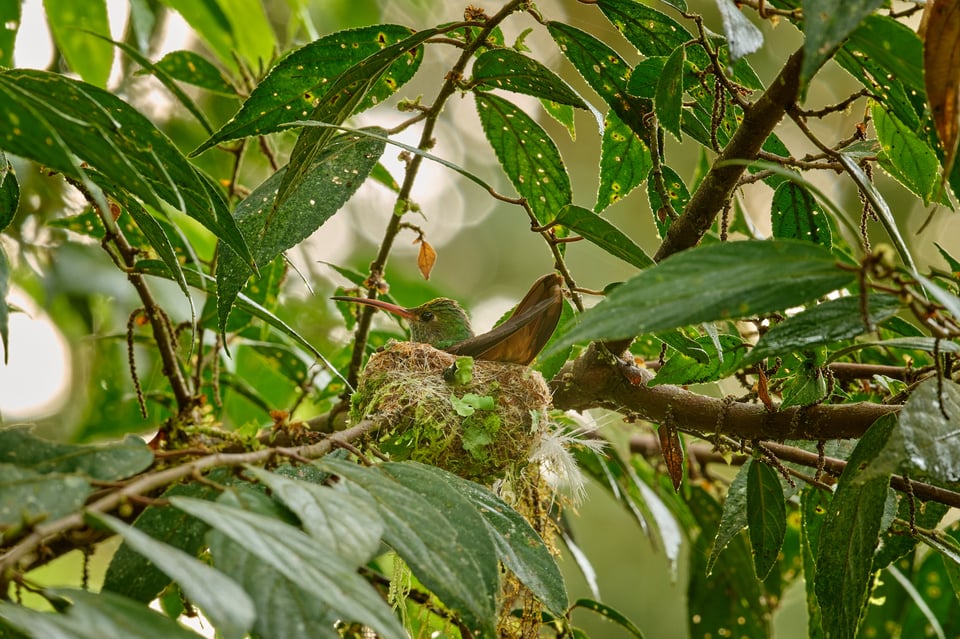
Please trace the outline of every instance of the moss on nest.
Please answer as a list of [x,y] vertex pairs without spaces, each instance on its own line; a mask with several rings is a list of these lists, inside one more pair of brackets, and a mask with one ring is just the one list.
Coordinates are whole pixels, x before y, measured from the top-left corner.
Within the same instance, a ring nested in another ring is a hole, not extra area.
[[542,434],[551,397],[542,375],[526,366],[458,357],[424,344],[409,342],[397,342],[374,354],[367,363],[352,399],[351,420],[355,422],[368,418],[376,418],[386,424],[379,430],[377,446],[396,460],[410,459],[437,466],[468,479],[489,483],[511,470],[519,470],[526,463],[532,447]]

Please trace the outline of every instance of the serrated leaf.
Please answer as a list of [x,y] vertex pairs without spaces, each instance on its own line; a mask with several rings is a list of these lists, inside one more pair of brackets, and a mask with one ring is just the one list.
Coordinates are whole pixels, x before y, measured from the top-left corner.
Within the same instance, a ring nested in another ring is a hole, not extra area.
[[813,77],[822,65],[844,41],[861,23],[866,16],[882,4],[884,0],[803,0],[802,4],[804,19],[804,53],[801,71],[801,81],[804,85]]
[[121,536],[132,549],[150,559],[152,563],[174,580],[189,599],[201,608],[217,629],[227,639],[242,639],[252,627],[255,617],[252,607],[253,602],[240,586],[223,574],[189,554],[154,539],[145,533],[112,517],[91,512],[86,515]]
[[731,0],[716,0],[717,7],[721,15],[724,31],[727,38],[731,61],[736,61],[744,56],[754,52],[763,45],[763,33],[742,13],[737,5]]
[[673,134],[678,140],[682,140],[680,128],[684,89],[683,83],[684,69],[686,58],[686,47],[680,46],[668,57],[664,65],[656,87],[654,106],[659,123],[667,131]]
[[486,488],[442,470],[413,462],[383,464],[384,469],[408,487],[415,490],[420,488],[424,496],[428,496],[422,487],[440,481],[465,497],[479,513],[496,547],[499,559],[553,613],[562,614],[568,605],[564,579],[553,557],[538,534],[523,517]]
[[10,225],[13,220],[18,208],[20,196],[20,190],[18,181],[12,166],[7,160],[5,155],[0,149],[0,233]]
[[34,639],[102,639],[106,637],[123,637],[127,639],[154,639],[159,636],[169,639],[198,639],[197,635],[179,625],[176,621],[139,603],[113,593],[94,593],[78,589],[56,588],[43,591],[50,596],[64,598],[73,602],[63,613],[43,612],[0,600],[0,618]]
[[540,102],[545,111],[555,120],[566,128],[572,141],[576,141],[576,134],[574,108],[571,106],[547,100],[541,100]]
[[[440,33],[438,29],[425,29],[383,49],[356,63],[335,79],[330,87],[306,119],[333,125],[338,125],[377,96],[377,89],[385,78],[390,87],[390,75],[396,63],[415,65],[421,55],[419,47],[428,39]],[[309,127],[302,130],[291,153],[287,169],[279,186],[273,208],[277,209],[292,195],[298,192],[301,183],[312,169],[315,160],[322,155],[335,134],[334,128]]]
[[829,629],[831,639],[853,639],[867,599],[872,578],[872,562],[887,498],[890,472],[870,472],[868,477],[859,476],[884,449],[897,423],[896,417],[888,415],[877,420],[862,437],[850,457],[842,475],[821,529],[817,556],[816,593],[821,609],[824,629]]
[[741,467],[730,484],[723,505],[722,513],[706,566],[705,575],[709,577],[720,554],[737,535],[748,526],[747,511],[747,484],[750,467],[755,463],[760,463],[749,457]]
[[172,79],[196,86],[221,95],[234,96],[237,92],[220,70],[204,57],[192,51],[186,50],[176,50],[165,55],[153,65]]
[[[335,80],[366,58],[410,36],[414,32],[407,27],[387,24],[337,32],[314,41],[290,53],[274,66],[269,73],[255,88],[234,117],[191,154],[196,155],[221,142],[279,131],[283,124],[307,118],[334,86],[341,86]],[[384,100],[409,79],[417,69],[421,56],[417,54],[398,60],[372,84],[368,100],[372,103]],[[333,122],[332,119],[310,118]]]
[[783,492],[777,472],[767,464],[756,461],[750,465],[747,477],[747,518],[757,577],[763,581],[777,563],[777,557],[783,544],[786,531],[786,511]]
[[[475,518],[461,505],[448,502],[449,494],[438,503],[432,503],[443,493],[439,491],[429,500],[377,469],[365,469],[353,464],[327,458],[319,464],[321,468],[349,480],[355,490],[361,490],[375,500],[386,525],[384,539],[410,567],[414,575],[444,603],[457,611],[473,632],[492,635],[496,587],[496,570],[493,543],[484,527],[479,531],[469,528]],[[465,546],[468,541],[479,546]],[[440,504],[450,508],[441,511]]]
[[[924,90],[923,57],[923,44],[915,31],[903,22],[886,15],[868,15],[858,22],[854,31],[850,33],[844,48],[859,52],[877,64],[882,71],[877,79],[881,82],[889,81],[890,76],[921,95]],[[831,0],[828,4],[847,5],[843,0]],[[852,9],[858,4],[867,4],[864,0],[849,3]],[[868,4],[875,5],[880,4],[880,0],[869,0]]]
[[110,31],[105,0],[90,0],[78,3],[71,0],[44,0],[45,15],[58,50],[66,60],[72,70],[89,83],[102,87],[106,85],[113,61],[113,52],[111,47],[93,36],[90,32],[109,37]]
[[[252,262],[249,250],[227,209],[223,195],[213,183],[190,164],[169,138],[157,129],[147,118],[117,97],[93,86],[54,73],[20,69],[0,70],[0,120],[12,124],[0,130],[0,147],[90,183],[97,173],[88,176],[71,154],[84,161],[102,176],[109,176],[104,187],[116,186],[130,193],[155,210],[163,211],[163,202],[195,219],[242,256],[248,263]],[[50,137],[51,144],[34,144],[35,134]],[[22,132],[30,130],[29,140]]]
[[[861,314],[861,300],[859,296],[846,296],[827,301],[812,307],[771,327],[744,359],[743,365],[749,365],[766,358],[824,345],[852,338],[869,331]],[[874,326],[895,315],[902,308],[898,297],[885,294],[869,294],[867,301],[869,323]]]
[[[678,215],[683,212],[691,197],[686,185],[680,176],[670,166],[662,165],[661,170],[663,185],[673,212]],[[647,187],[648,198],[660,238],[665,237],[668,229],[673,220],[657,188],[655,175],[651,173],[648,178]]]
[[597,4],[606,17],[641,54],[648,57],[661,56],[669,56],[692,37],[682,25],[665,14],[646,5],[630,0],[599,0]]
[[951,0],[936,0],[927,4],[924,43],[924,79],[928,102],[944,155],[944,174],[949,175],[953,166],[957,151],[957,144],[960,137],[960,78],[956,71],[960,64],[960,5]]
[[528,95],[585,110],[589,108],[586,102],[564,81],[547,67],[538,61],[510,49],[491,49],[477,57],[472,70],[474,84]]
[[597,202],[593,210],[598,214],[611,205],[625,197],[646,179],[652,166],[652,158],[650,150],[646,143],[629,128],[613,111],[609,111],[605,117],[601,148],[600,171],[600,182],[597,195]]
[[[708,336],[702,336],[693,341],[697,350],[690,355],[682,353],[672,354],[658,371],[656,375],[649,385],[675,384],[679,385],[712,382],[728,377],[742,366],[741,361],[745,352],[742,339],[736,335],[718,335],[723,352],[719,353],[713,340]],[[705,355],[705,361],[701,361],[696,357],[701,353]]]
[[355,565],[362,565],[372,558],[378,549],[384,528],[384,524],[371,500],[365,499],[326,487],[293,479],[255,467],[250,466],[245,470],[271,489],[273,496],[289,508],[300,520],[306,532],[339,555]]
[[921,383],[911,394],[899,416],[900,428],[903,438],[905,472],[909,471],[911,477],[924,477],[936,482],[960,482],[960,387],[947,378],[940,383],[935,379],[928,379]]
[[878,161],[883,168],[928,205],[939,171],[939,161],[934,150],[915,132],[877,103],[871,108],[874,124],[882,150],[878,157]]
[[837,268],[836,262],[829,250],[807,242],[782,240],[729,242],[697,247],[671,256],[657,265],[649,268],[617,287],[600,303],[583,313],[579,324],[549,351],[590,339],[618,339],[704,322],[730,319],[779,310],[806,303],[852,282],[854,275]]
[[552,221],[560,209],[572,201],[570,180],[559,151],[547,132],[529,116],[509,101],[488,93],[475,93],[475,99],[482,126],[487,138],[494,150],[501,166],[519,194],[526,199],[540,224],[546,224]]
[[794,374],[785,381],[782,391],[782,400],[780,404],[780,410],[795,406],[806,406],[826,400],[828,390],[827,381],[822,369],[813,363],[804,361]]
[[[281,253],[308,237],[334,214],[356,191],[365,180],[383,152],[384,144],[380,141],[356,134],[343,134],[331,143],[322,155],[318,156],[310,171],[305,173],[298,189],[277,208],[272,208],[273,195],[286,176],[287,169],[282,169],[267,179],[236,207],[234,214],[237,225],[254,251],[255,262],[259,265],[266,265]],[[219,329],[224,330],[231,309],[237,296],[249,277],[249,272],[241,259],[230,251],[223,251],[217,264]]]
[[329,606],[344,619],[358,621],[370,626],[385,637],[393,639],[403,639],[406,635],[390,609],[373,588],[354,571],[356,567],[298,529],[272,518],[223,505],[184,497],[173,497],[170,501],[176,507],[203,521],[301,587],[319,602]]
[[52,521],[76,511],[82,507],[88,495],[93,492],[93,487],[81,477],[56,473],[42,473],[26,468],[7,463],[0,463],[0,530],[16,528],[22,525],[28,526],[41,521]]
[[52,472],[81,474],[100,481],[113,481],[129,477],[147,468],[154,460],[152,452],[140,437],[130,436],[121,442],[99,445],[82,445],[57,443],[34,436],[30,426],[16,426],[0,429],[0,463],[6,463],[43,473]]
[[771,203],[772,232],[775,238],[808,240],[828,248],[832,247],[832,239],[830,225],[822,209],[810,192],[801,185],[790,181],[783,181],[775,190]]
[[609,222],[592,211],[575,205],[570,204],[561,208],[556,215],[555,222],[573,231],[604,250],[608,253],[638,268],[644,268],[653,265],[652,259],[626,235]]

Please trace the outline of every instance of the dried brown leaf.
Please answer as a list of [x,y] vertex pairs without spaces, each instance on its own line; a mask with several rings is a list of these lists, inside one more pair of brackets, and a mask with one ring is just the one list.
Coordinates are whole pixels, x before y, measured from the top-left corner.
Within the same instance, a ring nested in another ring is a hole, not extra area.
[[927,8],[925,19],[924,67],[926,92],[937,132],[944,150],[944,177],[949,175],[956,156],[958,139],[960,135],[960,4],[954,0],[934,0]]
[[662,454],[667,470],[676,491],[678,491],[681,484],[684,472],[683,450],[678,431],[672,427],[662,423],[657,430]]
[[429,280],[433,268],[437,259],[437,253],[430,243],[424,239],[420,239],[419,242],[420,247],[417,259],[417,264],[420,271],[425,280]]

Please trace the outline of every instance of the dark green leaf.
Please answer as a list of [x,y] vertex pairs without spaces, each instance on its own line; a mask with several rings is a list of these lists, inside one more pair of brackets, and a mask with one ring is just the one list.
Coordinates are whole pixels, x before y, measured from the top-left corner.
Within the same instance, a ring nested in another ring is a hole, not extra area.
[[40,472],[77,473],[102,481],[112,481],[129,477],[147,468],[153,461],[153,453],[141,438],[134,436],[127,437],[124,441],[101,445],[81,445],[57,443],[36,437],[31,432],[32,428],[28,426],[17,426],[0,429],[0,463],[6,463]]
[[730,335],[718,335],[723,353],[718,353],[716,345],[710,336],[703,336],[694,340],[699,352],[707,354],[707,362],[701,362],[694,356],[678,353],[668,356],[667,360],[649,385],[676,384],[681,385],[716,381],[727,377],[740,368],[740,362],[746,352],[742,339],[738,336]]
[[731,61],[735,61],[744,56],[758,50],[763,43],[763,36],[760,30],[746,17],[732,0],[717,0],[716,4],[721,14],[725,34],[727,38]]
[[819,546],[821,529],[828,512],[832,494],[811,486],[802,491],[801,498],[801,541],[808,625],[808,634],[810,639],[825,639],[820,605],[816,595],[816,583],[817,565],[815,559]]
[[606,220],[595,213],[585,208],[571,204],[563,207],[558,211],[555,221],[603,249],[608,253],[638,268],[644,268],[653,265],[652,259],[626,235]]
[[383,468],[407,487],[419,492],[428,499],[433,496],[423,488],[439,483],[447,484],[456,492],[461,494],[476,508],[496,547],[498,557],[511,572],[537,596],[548,610],[556,614],[564,614],[568,605],[564,580],[555,560],[538,534],[523,517],[486,488],[439,469],[412,462],[383,464]]
[[629,128],[613,111],[609,111],[604,120],[604,131],[601,145],[600,178],[595,212],[600,213],[610,205],[625,197],[637,186],[645,180],[652,166],[652,159],[650,150],[646,143]]
[[791,377],[786,378],[782,391],[782,400],[780,406],[781,410],[793,406],[807,406],[824,401],[827,397],[828,389],[827,380],[823,370],[813,362],[804,360]]
[[[386,525],[384,539],[410,567],[414,575],[444,603],[458,612],[471,630],[485,635],[493,633],[492,623],[495,609],[496,582],[490,584],[491,570],[496,573],[494,546],[484,525],[479,531],[468,528],[475,522],[476,511],[458,500],[452,503],[448,488],[424,486],[423,490],[434,491],[429,499],[405,486],[377,468],[365,469],[354,464],[328,459],[319,464],[321,468],[347,479],[355,490],[360,490],[373,498]],[[466,546],[467,541],[483,546]]]
[[246,471],[269,488],[274,496],[298,516],[306,532],[349,562],[359,565],[364,564],[376,554],[384,528],[384,524],[371,500],[358,497],[315,484],[286,477],[254,467],[248,467]]
[[[7,120],[13,127],[0,129],[1,145],[12,152],[39,162],[77,179],[89,179],[70,154],[74,154],[108,179],[108,186],[115,185],[134,195],[151,208],[160,211],[164,202],[196,219],[250,263],[250,252],[228,211],[222,194],[210,180],[190,165],[173,143],[144,116],[118,97],[90,85],[48,72],[14,69],[0,72],[0,121]],[[51,144],[35,144],[33,135],[43,135],[50,138]],[[23,130],[32,132],[29,139],[23,135]]]
[[[124,543],[118,548],[110,562],[103,583],[103,590],[116,592],[143,603],[151,602],[172,581],[154,563]],[[133,522],[136,528],[153,538],[196,557],[204,546],[204,535],[208,529],[207,525],[180,510],[167,507],[150,506]],[[198,483],[174,485],[163,493],[164,498],[175,496],[186,496],[213,499],[218,493],[214,488]],[[222,480],[220,476],[214,476],[214,480]]]
[[[673,214],[678,215],[682,213],[690,199],[690,194],[682,178],[669,166],[663,165],[661,171],[664,190],[669,199],[669,203]],[[662,198],[657,189],[657,179],[655,174],[651,172],[647,184],[647,193],[650,206],[660,237],[664,238],[673,219],[670,210],[665,206]]]
[[667,331],[663,331],[655,333],[655,338],[672,347],[679,353],[701,364],[706,364],[710,361],[710,357],[701,345],[695,340],[685,334],[683,330],[679,329],[672,329]]
[[52,521],[74,512],[82,507],[87,497],[94,490],[88,482],[80,477],[56,473],[41,473],[22,467],[7,463],[0,463],[0,530],[15,529],[23,525],[29,526],[41,521]]
[[748,476],[752,465],[762,463],[750,458],[743,464],[730,484],[723,505],[722,513],[706,566],[705,575],[709,577],[720,554],[736,536],[748,526],[747,511],[747,490]]
[[255,618],[251,600],[240,586],[220,572],[189,554],[154,539],[149,535],[114,518],[90,512],[88,516],[121,536],[129,547],[146,557],[161,570],[178,583],[179,587],[192,602],[200,607],[217,629],[227,639],[242,639],[252,626]]
[[551,350],[589,339],[620,339],[702,322],[731,319],[779,310],[806,303],[850,283],[855,275],[839,270],[829,250],[807,242],[782,240],[730,242],[697,247],[672,256],[655,266],[647,269],[616,288],[600,303],[583,314],[581,322],[557,344],[551,346]]
[[810,192],[801,185],[790,181],[783,181],[776,189],[771,204],[772,231],[775,238],[808,240],[828,248],[832,247],[832,241],[830,225],[822,209]]
[[878,159],[882,167],[905,186],[922,199],[925,205],[929,203],[932,192],[938,182],[939,161],[933,148],[913,130],[887,111],[882,105],[875,104],[872,110],[874,124],[882,149]]
[[[379,97],[378,91],[384,79],[388,88],[397,81],[391,80],[394,64],[409,65],[415,69],[421,55],[420,47],[424,41],[437,34],[438,29],[425,29],[383,49],[356,63],[336,78],[308,117],[297,118],[338,125],[351,115]],[[273,207],[277,209],[292,195],[298,192],[301,183],[312,170],[316,159],[322,155],[336,132],[333,128],[311,127],[302,130],[291,153],[287,168],[277,192]],[[295,110],[296,114],[300,114],[306,110]]]
[[[278,207],[272,207],[273,195],[286,176],[286,169],[282,169],[266,180],[238,205],[234,213],[237,225],[254,251],[254,259],[258,265],[265,266],[281,253],[308,237],[334,214],[356,191],[365,180],[383,152],[383,143],[365,136],[344,133],[333,141],[314,163],[310,171],[305,173],[297,189]],[[249,272],[241,258],[229,251],[223,251],[217,265],[219,329],[224,330],[231,309],[237,296],[249,277]]]
[[0,3],[0,24],[6,28],[0,29],[0,67],[13,67],[13,55],[15,43],[21,22],[21,4],[20,0],[2,0]]
[[484,131],[504,171],[520,195],[525,197],[541,225],[552,221],[562,207],[570,203],[572,198],[570,180],[556,145],[539,124],[510,102],[490,93],[475,93],[476,105]]
[[867,299],[868,314],[870,326],[865,326],[861,310],[862,301],[859,296],[848,296],[830,300],[812,307],[770,328],[745,358],[744,365],[752,364],[766,358],[824,345],[852,338],[872,330],[874,326],[895,315],[902,308],[898,297],[885,294],[870,294]]
[[343,619],[358,621],[370,626],[385,637],[403,639],[406,635],[393,613],[375,590],[355,572],[355,566],[298,529],[272,518],[220,504],[182,497],[172,497],[171,504],[202,520],[301,587],[320,603],[328,605]]
[[10,267],[6,252],[2,245],[0,245],[0,344],[2,344],[4,353],[4,366],[9,362],[9,308],[6,300],[9,289],[10,273]]
[[[209,139],[192,153],[196,155],[221,142],[278,131],[284,123],[310,118],[335,123],[343,120],[347,114],[338,119],[309,117],[320,101],[330,95],[335,99],[337,94],[328,94],[333,86],[343,88],[335,79],[349,71],[361,61],[410,36],[414,32],[407,27],[387,24],[337,32],[310,43],[294,51],[281,60],[257,86],[235,116]],[[385,99],[410,79],[417,69],[422,55],[418,50],[395,61],[371,86],[367,106]]]
[[860,24],[864,17],[882,4],[884,0],[802,0],[804,20],[804,53],[800,79],[804,85],[812,78],[823,64],[844,41]]
[[7,160],[5,155],[0,149],[0,232],[7,228],[13,220],[18,208],[20,196],[20,190],[18,181],[12,166]]
[[909,471],[911,477],[923,477],[938,482],[960,482],[960,387],[947,378],[940,383],[935,379],[928,379],[921,383],[911,394],[899,416],[900,428],[904,445],[904,472]]
[[666,60],[659,78],[655,94],[655,111],[661,126],[667,131],[673,134],[678,140],[682,139],[680,131],[681,114],[683,107],[683,96],[684,92],[683,81],[684,69],[686,58],[686,47],[680,46]]
[[[899,499],[897,518],[905,522],[910,521],[911,517],[919,530],[934,530],[949,511],[950,507],[936,501],[920,502],[917,498],[911,499],[904,496]],[[873,565],[875,572],[891,565],[899,559],[914,551],[919,540],[912,535],[904,534],[899,525],[893,525],[884,531],[881,545],[874,557]],[[960,553],[956,557],[960,561]]]
[[874,423],[856,446],[841,477],[821,530],[817,557],[816,592],[822,613],[823,625],[833,639],[853,639],[867,599],[872,578],[872,562],[886,501],[891,469],[871,469],[871,473],[862,473],[886,446],[891,433],[897,424],[896,417],[888,415]]
[[217,94],[232,96],[236,94],[236,90],[224,76],[218,68],[202,56],[192,51],[184,50],[169,52],[153,66],[173,79],[206,89]]
[[564,81],[551,70],[539,62],[510,49],[493,49],[485,52],[476,59],[472,70],[474,83],[485,87],[501,89],[529,95],[542,99],[583,109],[589,108],[582,98]]
[[638,639],[643,639],[644,635],[640,629],[624,615],[612,607],[597,601],[591,599],[581,598],[574,602],[571,608],[573,610],[579,608],[592,611],[600,615],[609,621],[622,628]]
[[783,544],[786,531],[786,511],[783,492],[777,471],[765,463],[755,461],[750,466],[747,479],[747,517],[756,573],[759,579],[764,580],[777,563],[777,558]]
[[127,639],[155,639],[160,636],[169,639],[199,639],[197,635],[180,626],[177,622],[139,603],[113,593],[93,593],[79,589],[57,588],[44,591],[49,595],[68,599],[74,603],[63,613],[42,612],[4,601],[0,602],[0,618],[34,639],[102,639],[109,637],[123,637]]
[[[853,51],[857,51],[864,57],[878,64],[881,70],[877,75],[877,80],[884,84],[891,79],[901,82],[909,89],[921,95],[925,94],[923,64],[923,44],[916,32],[909,26],[889,16],[879,15],[869,15],[854,23],[855,30],[850,34],[844,48]],[[880,5],[882,0],[859,0],[853,3],[848,3],[843,0],[835,0],[828,4],[847,5]]]
[[91,0],[78,3],[71,0],[44,0],[45,13],[50,29],[59,51],[67,61],[71,69],[87,82],[101,87],[105,86],[109,77],[113,59],[113,52],[111,47],[101,40],[97,40],[90,32],[106,37],[110,36],[110,31],[105,0]]
[[598,6],[610,21],[641,54],[648,57],[661,56],[669,56],[691,38],[689,32],[677,22],[668,16],[644,4],[629,0],[599,0]]

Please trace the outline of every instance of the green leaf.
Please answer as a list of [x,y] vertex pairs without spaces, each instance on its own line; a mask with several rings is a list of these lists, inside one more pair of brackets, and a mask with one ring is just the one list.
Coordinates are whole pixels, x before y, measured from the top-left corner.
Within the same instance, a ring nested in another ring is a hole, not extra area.
[[559,123],[565,127],[570,134],[571,140],[575,141],[576,137],[574,107],[547,100],[541,100],[541,105],[547,113]]
[[823,627],[829,630],[831,639],[853,639],[867,599],[872,578],[872,563],[886,501],[890,475],[890,469],[877,469],[860,476],[885,447],[897,423],[896,417],[888,415],[879,419],[868,430],[856,446],[844,470],[822,526],[817,557],[816,594],[822,611]]
[[659,78],[655,94],[655,111],[661,126],[667,131],[673,134],[678,140],[682,140],[680,129],[681,115],[683,108],[683,97],[684,91],[683,80],[686,57],[686,47],[680,46],[667,58]]
[[198,639],[197,635],[179,625],[176,621],[139,603],[113,593],[93,593],[79,589],[57,588],[43,591],[50,596],[68,599],[73,603],[62,613],[42,612],[4,601],[0,601],[0,619],[35,639],[103,639],[109,637],[123,637],[127,639],[155,639],[159,636],[169,639]]
[[[297,189],[278,207],[272,208],[273,196],[284,179],[289,168],[280,170],[267,179],[236,207],[234,214],[238,226],[249,246],[253,247],[255,263],[264,267],[281,253],[307,238],[341,208],[365,180],[383,152],[383,143],[368,137],[352,134],[344,134],[332,141],[323,154],[317,157],[310,171],[306,172]],[[223,251],[217,265],[219,330],[224,330],[231,309],[240,291],[249,277],[249,272],[241,258],[229,251]]]
[[520,195],[526,199],[540,224],[546,224],[552,221],[562,207],[570,203],[572,199],[570,180],[556,145],[539,124],[516,106],[504,99],[488,93],[475,93],[477,108],[484,131],[505,173]]
[[493,624],[497,586],[496,563],[493,541],[475,509],[448,487],[436,482],[429,482],[415,490],[404,485],[386,471],[375,468],[363,468],[351,463],[326,458],[318,466],[349,481],[354,490],[361,490],[373,498],[386,525],[384,539],[409,566],[414,575],[444,603],[458,612],[472,632],[493,636]]
[[121,536],[129,547],[148,558],[161,570],[174,580],[191,602],[199,606],[217,629],[227,639],[242,639],[252,627],[255,616],[252,608],[253,602],[239,585],[207,564],[184,552],[154,539],[145,533],[112,517],[91,512],[86,515]]
[[604,300],[582,314],[580,323],[559,342],[550,347],[550,351],[582,341],[593,339],[619,339],[703,322],[732,319],[780,310],[805,303],[852,283],[854,275],[839,269],[829,250],[807,242],[782,240],[729,242],[697,247],[674,255],[655,266],[649,268],[612,290]]
[[649,100],[643,100],[630,95],[626,90],[630,75],[630,67],[623,58],[603,42],[591,35],[574,27],[558,22],[548,22],[547,27],[549,32],[565,57],[571,62],[584,79],[625,124],[642,136],[649,135],[649,127],[643,118],[653,110]]
[[801,73],[801,82],[806,85],[823,64],[855,29],[859,26],[864,17],[883,4],[883,0],[803,0],[802,4],[804,19],[804,52]]
[[935,379],[928,379],[921,383],[911,394],[899,416],[900,429],[903,439],[905,472],[909,471],[911,477],[922,477],[933,481],[954,483],[960,481],[960,387],[947,378],[940,383]]
[[24,525],[29,526],[41,521],[53,521],[76,511],[82,507],[89,494],[93,492],[93,488],[84,478],[58,473],[40,473],[30,469],[7,463],[0,463],[0,530],[16,529]]
[[[222,194],[209,179],[191,166],[173,143],[144,116],[116,96],[90,85],[56,74],[34,70],[13,69],[0,72],[0,118],[13,126],[0,128],[0,146],[78,179],[89,179],[73,158],[71,152],[105,177],[106,186],[117,186],[134,195],[151,208],[162,211],[164,202],[194,218],[247,260],[252,262],[248,248],[228,211]],[[49,136],[51,144],[35,144],[36,135]],[[24,136],[22,131],[31,131],[31,137]]]
[[[329,122],[341,122],[349,113],[338,119],[309,117],[324,98],[337,99],[337,92],[330,93],[333,87],[344,90],[338,79],[365,59],[409,37],[414,32],[407,27],[387,24],[337,32],[314,41],[290,53],[274,66],[266,77],[256,86],[235,116],[190,155],[197,155],[217,144],[230,140],[276,132],[286,123],[304,119],[318,119]],[[367,100],[368,106],[385,99],[411,78],[418,68],[422,55],[418,50],[397,60],[372,83]]]
[[778,555],[783,544],[786,531],[786,511],[783,492],[777,471],[765,463],[756,461],[750,465],[747,478],[747,517],[756,573],[759,579],[764,580],[776,564]]
[[121,442],[98,445],[61,444],[35,437],[30,426],[16,426],[0,429],[0,463],[6,463],[43,473],[52,472],[81,474],[100,481],[113,481],[126,478],[138,473],[150,466],[154,459],[152,452],[141,438],[131,435]]
[[104,87],[109,77],[113,59],[112,47],[102,41],[95,39],[89,31],[109,38],[110,32],[105,0],[89,0],[82,2],[75,2],[71,0],[44,0],[45,15],[58,49],[69,65],[83,80],[100,87]]
[[626,235],[612,224],[592,211],[575,205],[570,204],[561,208],[556,215],[555,222],[573,231],[604,250],[608,253],[638,268],[644,268],[653,265],[652,259]]
[[217,0],[217,3],[224,13],[230,25],[230,33],[232,42],[231,57],[240,56],[251,69],[262,69],[276,54],[278,43],[265,5],[259,0]]
[[935,152],[925,140],[895,116],[891,114],[879,103],[874,103],[872,110],[873,122],[883,151],[877,156],[881,166],[889,173],[916,195],[922,199],[924,204],[929,204],[933,189],[938,182],[939,162]]
[[652,158],[650,150],[646,143],[612,111],[608,111],[604,119],[603,135],[601,144],[600,181],[594,211],[598,214],[611,205],[625,197],[636,187],[646,179],[652,166]]
[[705,575],[709,577],[720,554],[748,525],[747,512],[747,489],[748,477],[752,465],[761,463],[749,457],[739,470],[730,485],[723,503],[723,510],[705,569]]
[[791,377],[787,378],[783,386],[780,410],[793,406],[807,406],[826,400],[828,393],[828,386],[824,371],[814,362],[804,360]]
[[816,595],[816,582],[817,566],[815,558],[819,547],[821,529],[828,513],[832,494],[811,486],[801,492],[801,549],[803,560],[803,566],[808,625],[808,635],[810,639],[825,639],[822,623],[822,615],[820,605]]
[[479,513],[496,547],[498,558],[552,612],[559,615],[566,611],[568,603],[563,576],[555,560],[541,538],[524,517],[511,508],[487,488],[436,468],[412,462],[383,464],[383,468],[409,488],[429,497],[423,487],[439,482],[449,485],[452,489],[465,497]]
[[[385,79],[388,87],[392,87],[391,74],[395,64],[400,63],[415,66],[421,54],[419,49],[423,42],[440,32],[436,29],[424,29],[365,58],[337,77],[307,119],[330,124],[340,124],[348,117],[371,102],[375,102],[379,94],[378,89]],[[291,153],[287,170],[279,187],[273,209],[280,207],[284,201],[299,189],[300,184],[311,170],[315,160],[320,156],[335,134],[333,128],[312,127],[302,130]]]
[[478,56],[473,67],[473,84],[483,87],[496,88],[528,95],[581,109],[589,109],[587,103],[564,81],[546,66],[535,60],[510,49],[491,49]]
[[12,223],[18,208],[20,197],[20,190],[18,181],[12,166],[7,160],[5,154],[0,149],[0,233]]
[[852,338],[870,331],[872,327],[895,315],[902,308],[898,297],[885,294],[870,294],[867,299],[868,314],[870,327],[864,325],[864,319],[861,313],[861,298],[857,296],[847,296],[826,301],[810,308],[773,326],[761,338],[744,360],[743,365],[755,363],[765,358],[783,355]]
[[0,25],[4,25],[4,29],[0,29],[0,67],[13,67],[13,56],[15,43],[21,22],[21,0],[0,0]]
[[696,339],[695,344],[700,352],[707,355],[707,362],[699,362],[696,351],[693,357],[680,352],[670,356],[649,385],[676,384],[681,385],[717,381],[729,376],[741,367],[740,362],[746,352],[742,340],[738,335],[718,335],[723,352],[718,353],[715,343],[709,336],[703,336]]
[[170,78],[196,86],[221,95],[236,96],[236,90],[219,69],[204,57],[192,51],[186,50],[177,50],[167,54],[148,69],[153,72],[160,71]]
[[682,25],[666,15],[646,5],[630,0],[599,0],[597,4],[606,17],[641,54],[647,57],[669,56],[691,38],[690,34]]
[[2,245],[0,245],[0,344],[2,344],[4,353],[4,366],[9,362],[9,308],[6,300],[9,289],[10,273],[10,267],[6,252]]
[[727,38],[731,61],[736,61],[746,55],[755,52],[763,45],[763,33],[751,22],[731,0],[717,0],[716,4],[721,14],[724,31]]
[[163,0],[163,4],[178,12],[223,64],[232,69],[236,69],[236,61],[232,53],[235,47],[233,36],[233,29],[229,19],[221,7],[219,3],[208,0],[199,1],[193,0]]
[[585,598],[580,598],[573,603],[570,610],[581,609],[588,610],[597,613],[607,620],[622,628],[638,639],[643,639],[644,635],[640,629],[622,613],[610,606],[594,600]]
[[[170,583],[171,579],[150,560],[124,543],[115,552],[107,569],[102,590],[115,592],[143,603],[148,603],[157,597]],[[135,527],[152,538],[196,557],[205,545],[204,536],[208,529],[207,525],[182,511],[166,507],[148,506],[137,518],[134,523]],[[219,493],[213,487],[196,483],[174,485],[166,490],[161,497],[184,496],[212,499]],[[216,473],[211,479],[218,481],[223,479]]]
[[[661,172],[665,192],[669,198],[672,209],[675,214],[681,214],[690,200],[690,193],[681,177],[670,166],[662,165]],[[650,173],[647,184],[647,193],[650,206],[661,239],[665,236],[673,220],[664,204],[661,196],[656,187],[656,174]]]
[[216,503],[184,497],[173,497],[170,501],[176,507],[203,521],[301,587],[320,604],[329,605],[342,619],[357,621],[370,626],[386,638],[403,639],[406,635],[390,609],[371,586],[355,572],[355,566],[298,529],[282,522],[265,516]]
[[829,222],[820,206],[809,191],[801,185],[790,181],[783,181],[775,190],[771,204],[772,231],[775,238],[782,239],[799,239],[811,241],[829,248],[833,245]]
[[[851,32],[843,49],[860,52],[861,56],[878,64],[881,71],[876,77],[882,84],[892,79],[901,82],[910,90],[916,91],[918,95],[925,95],[923,53],[923,44],[918,35],[911,27],[889,16],[881,15],[868,15],[864,19],[855,21],[855,31]],[[882,0],[871,0],[867,2],[859,0],[859,4],[879,5]],[[848,3],[843,0],[835,0],[831,4],[845,5],[858,3]]]
[[371,500],[362,498],[323,486],[293,479],[255,467],[250,466],[245,470],[271,490],[272,495],[298,516],[306,532],[349,562],[359,565],[366,563],[377,553],[384,528],[384,524]]

